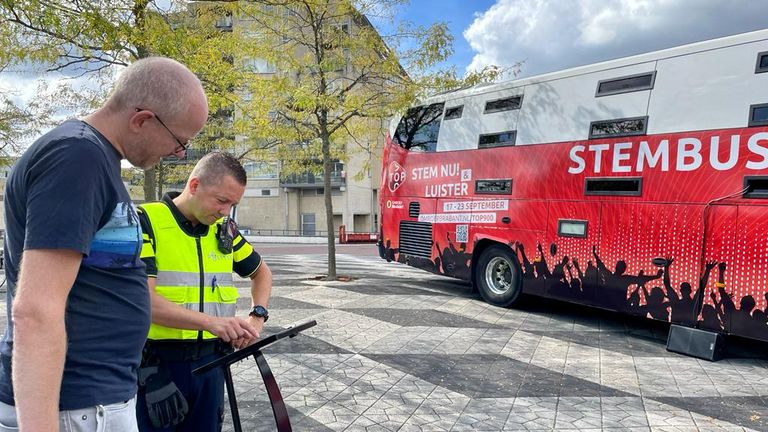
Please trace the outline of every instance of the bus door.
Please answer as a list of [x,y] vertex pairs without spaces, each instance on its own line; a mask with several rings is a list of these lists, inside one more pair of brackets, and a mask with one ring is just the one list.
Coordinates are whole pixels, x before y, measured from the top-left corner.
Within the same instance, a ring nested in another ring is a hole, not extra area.
[[593,304],[598,280],[596,262],[592,255],[593,246],[600,244],[600,206],[593,202],[576,202],[559,201],[550,203],[547,221],[547,241],[537,252],[537,275],[546,281],[545,288],[547,296],[585,304]]
[[471,280],[470,268],[471,260],[471,252],[467,250],[469,242],[469,233],[473,223],[472,216],[472,206],[473,202],[470,197],[452,197],[448,198],[438,198],[437,203],[436,223],[433,230],[436,257],[434,262],[439,263],[443,274],[465,280]]
[[704,205],[670,204],[650,204],[631,202],[603,202],[601,206],[601,230],[599,243],[591,255],[597,267],[598,279],[594,302],[602,307],[669,322],[670,314],[678,316],[693,308],[693,291],[699,280],[703,234]]
[[[742,270],[734,259],[737,230],[738,206],[719,203],[709,206],[705,209],[706,217],[706,224],[704,230],[704,258],[702,262],[698,284],[692,284],[696,294],[696,319],[698,327],[709,330],[720,332],[730,327],[728,322],[729,316],[725,316],[723,309],[723,298],[720,293],[730,292],[733,288],[734,272]],[[676,316],[673,309],[672,321],[690,325],[691,321],[689,312],[684,316]]]

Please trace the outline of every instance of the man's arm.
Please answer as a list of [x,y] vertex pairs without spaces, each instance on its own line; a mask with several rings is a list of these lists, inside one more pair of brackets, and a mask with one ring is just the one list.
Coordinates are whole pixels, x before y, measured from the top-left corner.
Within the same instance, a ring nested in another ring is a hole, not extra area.
[[228,342],[239,339],[254,340],[258,338],[261,327],[256,327],[248,321],[238,317],[215,317],[196,311],[186,309],[174,303],[158,294],[155,289],[156,285],[156,278],[148,277],[148,284],[150,293],[152,312],[152,322],[163,326],[180,329],[197,330],[205,330]]
[[63,249],[35,249],[23,251],[19,280],[12,308],[12,318],[14,327],[13,374],[15,401],[20,430],[35,431],[51,431],[59,429],[59,398],[66,353],[67,337],[65,323],[66,302],[82,261],[82,254],[78,251]]
[[[258,269],[250,276],[251,282],[251,296],[252,302],[251,307],[258,305],[268,307],[268,302],[271,294],[273,281],[272,280],[272,273],[267,264],[262,261]],[[247,319],[261,334],[264,323],[264,319],[260,317],[256,317],[249,315]],[[233,341],[232,346],[238,349],[245,347],[256,341],[252,340],[239,339],[241,340]]]
[[[251,294],[252,302],[251,307],[258,305],[267,307],[272,290],[272,273],[266,262],[262,262],[261,266],[251,275]],[[264,323],[264,318],[254,317],[249,315],[249,319],[257,328],[260,333]]]

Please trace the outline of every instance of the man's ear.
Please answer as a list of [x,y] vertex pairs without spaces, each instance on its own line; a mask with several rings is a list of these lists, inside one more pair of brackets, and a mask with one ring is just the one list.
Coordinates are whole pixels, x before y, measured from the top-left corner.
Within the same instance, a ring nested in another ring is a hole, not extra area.
[[189,178],[189,190],[192,195],[194,195],[197,191],[200,185],[200,182],[198,178]]
[[155,116],[152,112],[145,110],[137,111],[133,113],[129,121],[130,127],[132,130],[136,131],[140,130],[143,126],[145,122],[149,121]]

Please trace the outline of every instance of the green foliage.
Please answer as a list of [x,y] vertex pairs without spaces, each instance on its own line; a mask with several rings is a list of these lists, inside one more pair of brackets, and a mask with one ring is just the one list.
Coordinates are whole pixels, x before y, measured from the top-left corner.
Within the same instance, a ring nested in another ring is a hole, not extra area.
[[[63,112],[64,102],[78,102],[78,106],[67,105],[72,113],[93,109],[103,101],[112,85],[116,72],[137,59],[153,55],[169,56],[184,63],[199,76],[208,94],[212,120],[199,137],[201,143],[219,148],[230,148],[235,145],[237,133],[232,124],[222,113],[233,112],[232,108],[239,100],[246,83],[255,78],[239,68],[232,60],[239,55],[248,56],[248,44],[244,42],[240,33],[221,31],[220,20],[233,12],[237,5],[226,2],[198,2],[174,1],[161,8],[158,3],[142,0],[118,0],[114,1],[92,0],[74,2],[67,0],[0,0],[0,70],[5,66],[27,71],[56,72],[69,77],[87,77],[93,91],[84,93],[78,89],[68,89],[76,98],[51,97],[47,104],[32,105],[13,111],[5,101],[10,100],[10,94],[0,92],[0,111],[0,131],[28,130],[33,137],[42,124],[51,125],[54,112],[48,107],[54,106]],[[21,138],[13,134],[13,143],[19,142]],[[151,173],[150,180],[157,174]]]
[[[370,22],[368,16],[381,20],[391,19],[397,8],[405,4],[403,0],[261,0],[257,2],[238,2],[233,14],[235,18],[235,32],[248,35],[250,57],[240,56],[242,70],[262,76],[248,83],[242,100],[236,102],[235,128],[249,149],[249,156],[280,161],[282,175],[324,172],[327,231],[332,232],[333,213],[329,179],[333,160],[347,161],[355,152],[371,155],[378,155],[389,117],[405,110],[420,95],[466,84],[453,70],[434,72],[434,68],[453,54],[452,37],[446,24],[438,23],[426,28],[403,22],[392,34],[380,34]],[[488,70],[471,76],[473,83],[495,78],[496,70]],[[329,236],[329,277],[335,276],[333,239]]]
[[[152,55],[164,55],[183,62],[200,77],[208,95],[212,118],[194,145],[197,149],[235,148],[243,158],[280,161],[282,174],[329,171],[333,160],[346,160],[355,152],[376,156],[390,116],[405,111],[417,98],[430,93],[498,79],[505,71],[493,67],[461,78],[454,69],[438,68],[453,53],[451,33],[443,22],[426,27],[403,22],[390,34],[379,34],[368,18],[392,22],[397,9],[408,3],[404,0],[313,0],[195,1],[173,0],[164,8],[149,0],[45,0],[0,0],[0,66],[33,64],[74,75],[96,76],[98,82],[109,83],[115,71],[135,60]],[[147,173],[145,192],[150,200],[163,182],[176,181],[182,166],[171,169],[165,166]],[[325,187],[328,233],[333,232],[330,187]],[[93,106],[106,95],[106,84],[94,92],[87,106]],[[329,276],[335,275],[333,239],[329,236]]]

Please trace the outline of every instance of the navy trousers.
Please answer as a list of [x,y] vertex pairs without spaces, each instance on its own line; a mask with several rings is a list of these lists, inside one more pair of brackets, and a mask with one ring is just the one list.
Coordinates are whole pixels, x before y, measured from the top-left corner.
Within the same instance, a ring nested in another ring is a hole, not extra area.
[[189,411],[183,422],[174,427],[158,429],[153,426],[149,418],[144,391],[141,386],[138,391],[136,408],[139,431],[144,432],[220,432],[222,428],[224,412],[224,374],[220,368],[213,370],[201,375],[192,376],[191,371],[220,357],[221,354],[214,353],[189,362],[166,362],[162,365],[170,369],[174,382],[186,399],[189,406]]

